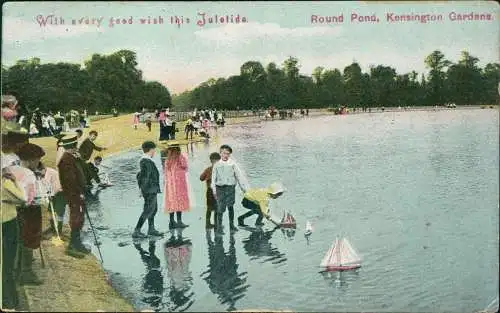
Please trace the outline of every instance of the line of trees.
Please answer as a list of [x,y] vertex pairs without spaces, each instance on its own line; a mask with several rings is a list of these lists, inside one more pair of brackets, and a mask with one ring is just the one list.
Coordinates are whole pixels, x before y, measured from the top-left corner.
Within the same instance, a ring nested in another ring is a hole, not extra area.
[[442,52],[434,51],[423,60],[429,71],[428,75],[415,73],[398,74],[394,68],[384,65],[371,66],[368,73],[363,73],[358,63],[355,62],[341,70],[316,67],[311,76],[301,75],[299,60],[293,57],[286,58],[281,68],[274,63],[269,63],[265,68],[259,61],[248,61],[241,66],[240,74],[226,78],[209,79],[190,91],[171,97],[168,88],[159,82],[143,80],[142,71],[137,68],[136,53],[128,50],[121,50],[109,55],[95,54],[83,64],[61,63],[41,64],[39,58],[20,60],[9,68],[2,66],[2,93],[15,95],[21,102],[20,110],[29,112],[38,107],[43,111],[68,111],[72,109],[105,112],[110,112],[113,107],[122,112],[132,112],[140,107],[155,108],[159,106],[172,107],[177,111],[208,108],[228,110],[265,108],[272,106],[279,108],[317,108],[345,106],[353,107],[432,106],[451,102],[460,105],[499,104],[498,85],[500,78],[500,63],[489,63],[483,68],[478,67],[479,59],[464,51],[456,64],[447,60]]
[[317,108],[346,106],[351,107],[431,106],[452,103],[462,105],[499,104],[498,85],[500,78],[500,63],[489,63],[483,69],[478,66],[479,59],[463,51],[460,59],[456,64],[447,60],[442,52],[434,51],[423,60],[429,71],[427,76],[413,72],[399,75],[394,68],[384,65],[371,66],[368,73],[363,73],[358,63],[355,62],[344,68],[342,72],[338,69],[315,68],[311,76],[306,76],[299,73],[299,60],[293,57],[286,59],[280,69],[275,63],[270,63],[265,67],[258,61],[248,61],[241,66],[240,74],[227,78],[209,79],[192,90],[173,97],[173,106],[178,110],[210,108],[214,107],[228,110],[266,108],[272,105],[278,108]]
[[109,55],[95,54],[82,65],[69,63],[55,63],[41,64],[39,58],[33,58],[29,60],[20,60],[14,65],[9,68],[2,66],[2,93],[15,95],[21,104],[20,111],[30,112],[38,107],[43,111],[68,111],[72,109],[105,112],[111,112],[113,107],[120,111],[134,111],[141,107],[155,108],[159,105],[167,107],[171,106],[171,96],[168,89],[160,82],[143,80],[142,71],[137,68],[136,53],[128,50],[121,50]]

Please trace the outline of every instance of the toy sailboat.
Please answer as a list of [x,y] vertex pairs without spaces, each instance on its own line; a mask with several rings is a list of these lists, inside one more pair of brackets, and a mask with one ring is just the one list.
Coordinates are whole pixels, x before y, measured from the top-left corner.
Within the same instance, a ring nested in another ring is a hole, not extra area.
[[324,257],[320,265],[326,271],[342,271],[355,269],[361,267],[361,259],[346,238],[339,239],[337,237],[335,241]]
[[308,220],[306,223],[305,234],[305,236],[307,236],[311,235],[313,231],[312,225]]
[[296,228],[296,221],[294,217],[289,213],[288,212],[284,212],[284,215],[280,223],[280,226],[284,228]]

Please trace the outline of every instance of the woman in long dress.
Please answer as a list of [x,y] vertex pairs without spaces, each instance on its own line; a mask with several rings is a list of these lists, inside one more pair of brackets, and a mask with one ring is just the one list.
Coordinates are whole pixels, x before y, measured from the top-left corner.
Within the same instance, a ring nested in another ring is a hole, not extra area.
[[[164,202],[164,209],[166,213],[169,213],[170,217],[169,227],[172,229],[177,228],[184,228],[188,226],[182,222],[182,213],[189,211],[190,206],[189,201],[187,181],[187,156],[181,153],[180,146],[176,143],[174,144],[168,145],[166,159],[164,163],[164,189],[165,193]],[[177,218],[177,223],[174,219],[174,212]]]

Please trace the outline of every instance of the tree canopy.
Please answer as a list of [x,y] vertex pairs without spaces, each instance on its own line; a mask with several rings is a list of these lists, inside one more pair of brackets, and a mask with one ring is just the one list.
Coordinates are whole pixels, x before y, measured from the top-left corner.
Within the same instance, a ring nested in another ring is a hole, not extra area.
[[171,107],[171,97],[167,87],[158,82],[143,81],[142,71],[137,68],[136,53],[128,50],[121,50],[109,55],[94,54],[90,59],[85,61],[84,65],[67,63],[55,63],[41,64],[40,59],[20,60],[14,65],[8,68],[2,66],[2,94],[11,94],[17,97],[21,105],[28,107],[30,111],[37,107],[44,111],[68,111],[72,109],[105,112],[110,112],[114,106],[120,111],[134,111],[141,107],[155,108],[159,106]]
[[222,78],[211,78],[191,90],[172,97],[164,84],[144,80],[142,72],[138,67],[136,53],[128,50],[121,50],[109,55],[95,54],[83,64],[59,63],[42,64],[39,58],[18,61],[11,67],[2,67],[2,94],[13,94],[20,100],[22,110],[32,110],[37,107],[44,111],[68,111],[72,109],[108,112],[114,107],[123,112],[135,111],[140,107],[152,108],[173,106],[177,110],[212,108],[226,110],[266,108],[272,106],[279,108],[317,108],[346,106],[350,107],[411,106],[439,105],[450,102],[460,105],[494,104],[499,102],[498,85],[500,78],[500,63],[487,63],[484,68],[478,67],[479,59],[464,51],[457,63],[449,62],[441,51],[434,51],[423,60],[429,71],[427,75],[413,71],[409,73],[399,74],[389,65],[370,66],[369,71],[365,74],[358,63],[354,62],[343,69],[329,69],[322,66],[317,66],[309,76],[300,74],[300,60],[291,56],[284,61],[281,67],[274,63],[265,65],[253,59],[241,65],[239,75]]
[[483,69],[478,66],[479,59],[463,51],[460,60],[455,64],[446,59],[442,52],[434,51],[423,60],[430,73],[420,75],[415,71],[399,75],[393,67],[386,65],[370,66],[369,73],[364,73],[358,63],[354,62],[343,69],[327,69],[322,66],[317,66],[309,76],[300,75],[300,64],[297,58],[289,57],[283,63],[281,68],[273,62],[266,66],[255,60],[245,62],[240,69],[240,74],[226,78],[210,79],[193,89],[173,97],[173,107],[179,110],[186,110],[196,108],[217,108],[229,110],[265,108],[272,106],[279,108],[317,108],[345,106],[352,107],[431,106],[452,103],[459,105],[497,104],[499,100],[497,88],[500,78],[500,63],[489,63]]

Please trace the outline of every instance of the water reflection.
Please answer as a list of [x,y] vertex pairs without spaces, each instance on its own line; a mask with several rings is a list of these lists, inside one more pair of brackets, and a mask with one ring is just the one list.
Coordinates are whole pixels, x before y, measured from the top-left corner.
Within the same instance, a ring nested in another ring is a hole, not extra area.
[[341,290],[346,290],[350,283],[355,280],[359,278],[359,269],[354,269],[356,270],[347,271],[321,272],[324,279],[328,284],[330,286],[337,288]]
[[296,229],[290,228],[281,228],[281,231],[285,238],[291,241],[292,240],[294,239],[296,233]]
[[189,156],[194,156],[194,142],[191,142],[187,144],[187,152]]
[[169,301],[167,305],[169,311],[186,311],[194,302],[194,294],[191,290],[193,283],[192,275],[189,269],[192,253],[192,244],[190,240],[182,236],[182,229],[170,230],[170,238],[165,242],[164,249],[167,266],[168,277],[170,278]]
[[281,253],[277,248],[273,247],[270,241],[273,234],[280,227],[276,226],[275,228],[270,231],[264,231],[261,227],[253,228],[249,228],[251,233],[247,239],[243,240],[243,246],[247,255],[253,260],[258,259],[262,257],[268,257],[262,262],[270,262],[276,264],[286,262],[287,258],[286,258],[285,254]]
[[236,301],[244,297],[249,286],[246,282],[247,272],[238,273],[238,268],[235,245],[235,240],[233,235],[230,236],[229,247],[228,254],[225,253],[223,245],[223,236],[215,236],[213,241],[211,231],[207,231],[206,235],[209,257],[209,261],[208,270],[202,273],[201,276],[207,283],[210,289],[218,298],[221,304],[228,305],[227,311],[236,310]]
[[134,246],[139,252],[141,258],[146,268],[146,272],[143,278],[142,289],[144,293],[143,302],[149,304],[151,308],[159,309],[162,303],[164,288],[164,278],[161,270],[160,259],[155,255],[156,245],[156,240],[150,240],[149,243],[148,252],[142,248],[142,242],[135,242]]

